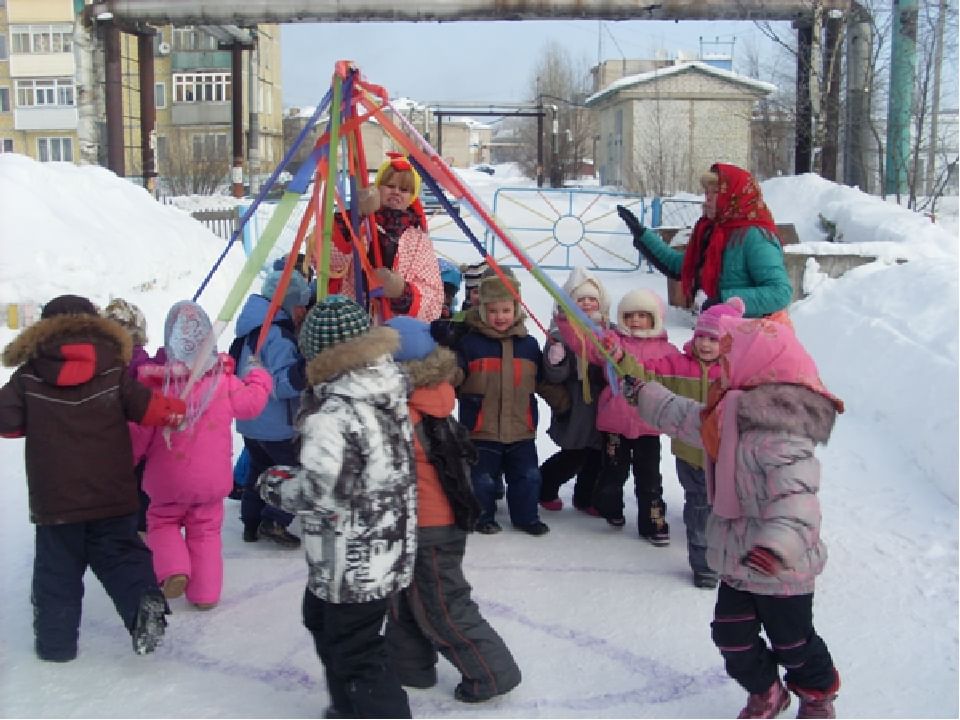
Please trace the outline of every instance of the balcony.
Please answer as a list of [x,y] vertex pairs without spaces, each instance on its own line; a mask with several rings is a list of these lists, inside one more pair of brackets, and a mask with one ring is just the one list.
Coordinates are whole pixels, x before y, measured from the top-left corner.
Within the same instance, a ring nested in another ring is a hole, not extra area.
[[14,130],[76,130],[78,123],[78,110],[74,107],[28,107],[14,109]]
[[231,53],[227,51],[187,51],[177,50],[171,55],[172,71],[177,72],[204,70],[231,70]]
[[229,125],[231,121],[231,112],[232,104],[228,102],[205,102],[201,103],[174,103],[172,107],[171,121],[174,126],[204,125]]

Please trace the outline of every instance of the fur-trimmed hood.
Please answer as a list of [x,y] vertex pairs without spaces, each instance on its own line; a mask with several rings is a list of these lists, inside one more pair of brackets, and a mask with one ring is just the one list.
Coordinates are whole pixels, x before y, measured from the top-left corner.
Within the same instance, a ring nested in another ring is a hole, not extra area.
[[96,348],[95,373],[121,363],[128,364],[132,356],[132,341],[128,332],[115,321],[93,315],[63,314],[41,320],[27,328],[5,347],[2,358],[5,366],[16,367],[32,361],[34,370],[46,381],[55,383],[63,365],[67,360],[60,349],[67,344],[90,344]]
[[399,348],[400,342],[399,334],[390,327],[373,327],[369,332],[352,339],[327,348],[315,356],[307,365],[306,371],[308,382],[312,385],[317,385],[328,381],[348,371],[358,369],[372,364],[384,355],[391,355]]
[[782,384],[761,385],[744,393],[739,402],[738,411],[738,425],[741,433],[751,430],[776,431],[781,430],[806,436],[818,443],[825,444],[830,437],[837,415],[836,407],[831,400],[802,385]]
[[410,380],[413,388],[432,386],[444,381],[456,386],[462,380],[462,371],[458,365],[455,353],[446,347],[436,346],[426,358],[418,360],[412,360],[400,363]]

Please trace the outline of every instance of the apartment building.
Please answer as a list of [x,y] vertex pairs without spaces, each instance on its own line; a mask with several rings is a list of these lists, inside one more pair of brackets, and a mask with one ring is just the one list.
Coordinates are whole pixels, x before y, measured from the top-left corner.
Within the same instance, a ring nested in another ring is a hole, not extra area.
[[[85,28],[80,20],[85,0],[0,0],[0,152],[18,152],[42,161],[98,162],[106,165],[103,57],[103,47],[90,41],[98,36],[98,27]],[[228,164],[233,154],[231,120],[233,86],[231,51],[217,37],[197,27],[156,27],[152,45],[154,57],[154,97],[157,111],[154,144],[160,181],[176,162],[222,160]],[[283,154],[280,31],[279,25],[261,25],[249,32],[254,44],[243,52],[242,77],[244,148],[246,156],[252,138],[255,152],[249,153],[257,172],[269,172]],[[124,173],[131,178],[142,175],[141,154],[139,56],[136,35],[120,32]],[[94,104],[92,127],[86,128],[77,110],[82,101]],[[85,81],[91,90],[84,96]]]
[[0,0],[0,152],[15,152],[25,154],[42,161],[75,161],[77,152],[77,112],[75,78],[76,71],[73,43],[75,10],[73,0]]

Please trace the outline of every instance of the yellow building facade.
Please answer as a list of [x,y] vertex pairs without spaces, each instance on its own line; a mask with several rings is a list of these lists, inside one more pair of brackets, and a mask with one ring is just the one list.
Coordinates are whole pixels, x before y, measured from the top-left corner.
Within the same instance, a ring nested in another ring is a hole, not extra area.
[[[17,152],[41,161],[99,162],[106,165],[102,44],[91,43],[103,26],[85,27],[81,21],[82,3],[75,0],[0,0],[0,152]],[[215,38],[196,28],[157,27],[152,44],[154,76],[156,168],[161,180],[174,161],[208,161],[212,156],[229,162],[233,155],[231,122],[233,86],[231,52]],[[283,155],[280,25],[262,25],[249,31],[255,43],[243,52],[241,89],[243,101],[244,157],[256,162],[255,172],[268,174]],[[120,32],[125,176],[134,177],[142,175],[139,60],[137,36]],[[87,112],[91,121],[84,123],[84,103],[91,103]],[[250,133],[250,119],[254,118],[256,132]],[[249,153],[251,136],[257,151]]]

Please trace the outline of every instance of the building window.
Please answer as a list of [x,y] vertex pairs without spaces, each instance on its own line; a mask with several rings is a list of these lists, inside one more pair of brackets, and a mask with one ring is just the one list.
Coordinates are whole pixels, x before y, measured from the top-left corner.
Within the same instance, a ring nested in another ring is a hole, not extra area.
[[37,154],[38,160],[42,162],[56,161],[73,162],[72,143],[72,139],[68,137],[42,137],[37,139]]
[[17,107],[75,107],[75,90],[74,81],[70,78],[57,78],[54,79],[16,80],[16,89]]
[[9,87],[0,87],[0,112],[9,112],[10,110]]
[[214,102],[226,102],[232,99],[232,82],[230,73],[194,73],[192,74],[175,74],[173,78],[175,103]]
[[153,49],[154,55],[159,55],[159,48],[160,44],[164,42],[164,38],[162,29],[158,29],[156,33],[153,37]]
[[227,133],[208,133],[206,134],[194,134],[192,138],[193,152],[193,160],[197,161],[215,159],[225,159],[228,157],[227,148]]
[[11,52],[15,54],[65,53],[72,53],[72,45],[73,27],[66,25],[22,25],[20,26],[11,26]]
[[8,60],[8,55],[6,34],[0,32],[0,60]]
[[168,156],[168,140],[166,136],[161,135],[157,135],[157,143],[155,153],[155,158],[157,166],[162,163],[166,163]]
[[0,138],[0,153],[13,153],[13,140],[10,138]]
[[185,27],[173,29],[173,49],[177,51],[211,51],[216,50],[219,48],[217,39],[203,31],[197,29],[192,26],[185,26]]
[[155,108],[161,109],[166,107],[166,92],[165,83],[161,82],[157,82],[155,85]]

